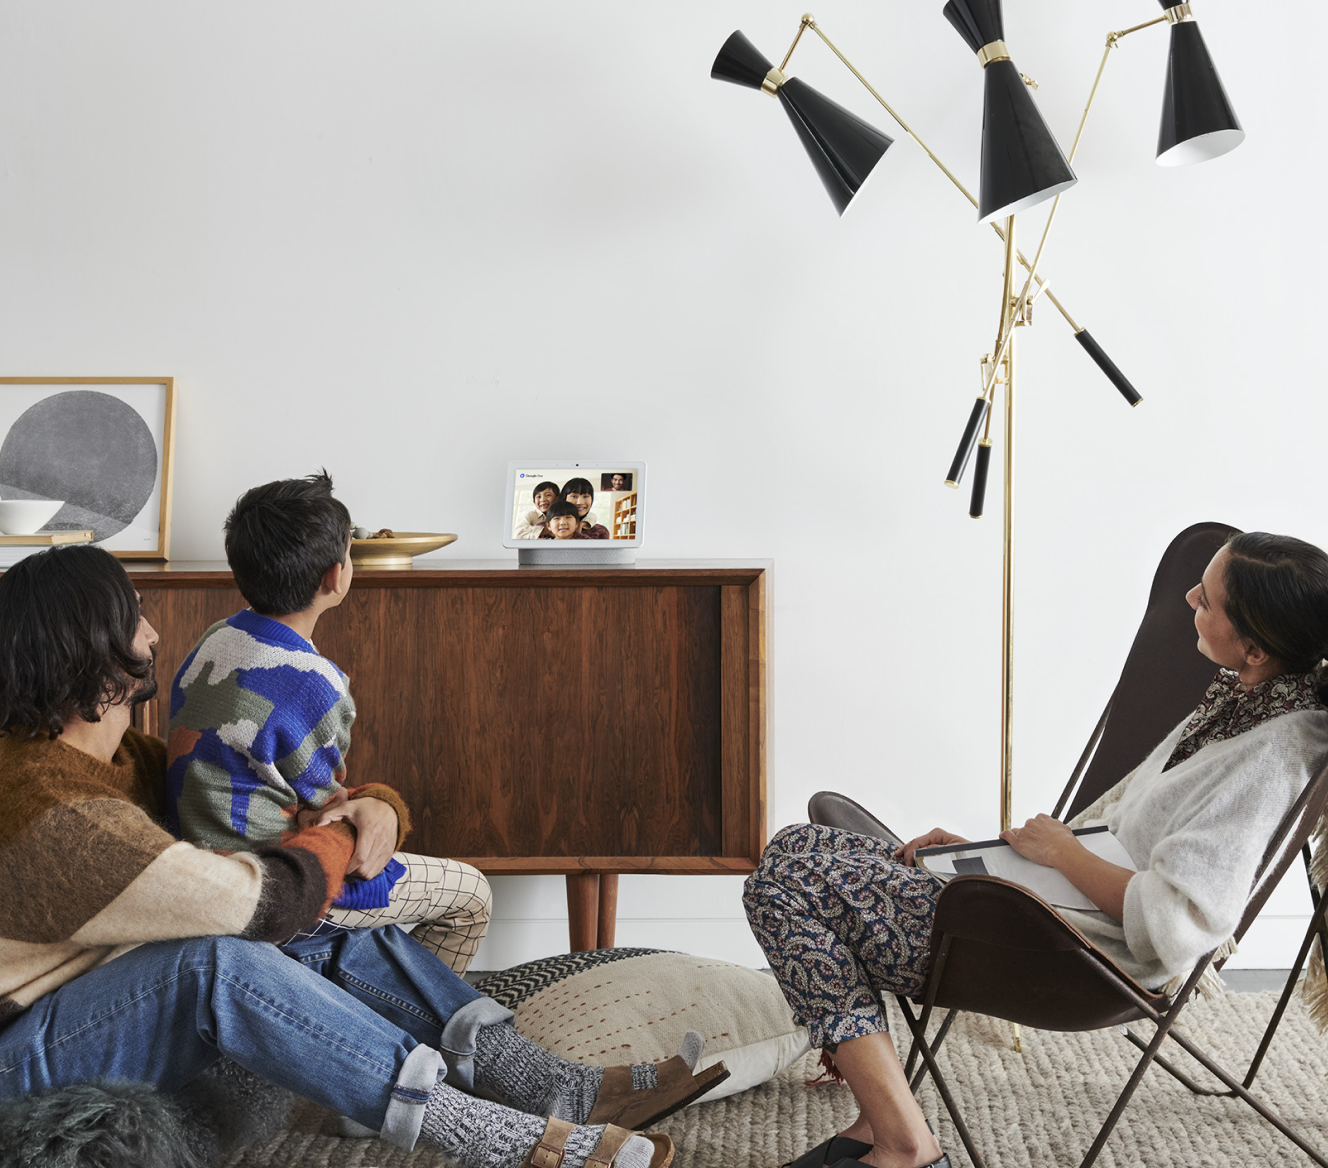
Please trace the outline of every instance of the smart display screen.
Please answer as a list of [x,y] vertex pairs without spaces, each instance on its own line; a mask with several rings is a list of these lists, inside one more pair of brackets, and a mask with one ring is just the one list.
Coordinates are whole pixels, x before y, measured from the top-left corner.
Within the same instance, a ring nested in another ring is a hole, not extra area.
[[539,541],[580,540],[623,541],[636,539],[639,492],[639,473],[636,469],[611,466],[584,465],[573,468],[521,467],[515,470],[513,514],[511,518],[511,539],[515,541]]

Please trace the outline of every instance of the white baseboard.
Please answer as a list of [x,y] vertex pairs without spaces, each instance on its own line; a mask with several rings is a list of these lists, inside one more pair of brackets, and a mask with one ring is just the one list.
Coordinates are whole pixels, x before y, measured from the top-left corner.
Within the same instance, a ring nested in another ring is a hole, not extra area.
[[[745,918],[696,920],[618,918],[615,942],[620,947],[675,950],[755,968],[767,966],[764,955],[752,936]],[[556,954],[568,952],[568,921],[563,919],[495,919],[472,964],[472,969],[487,971],[498,970]]]
[[1295,959],[1309,922],[1309,915],[1285,915],[1271,916],[1265,913],[1254,921],[1242,942],[1239,951],[1227,962],[1226,969],[1289,969]]

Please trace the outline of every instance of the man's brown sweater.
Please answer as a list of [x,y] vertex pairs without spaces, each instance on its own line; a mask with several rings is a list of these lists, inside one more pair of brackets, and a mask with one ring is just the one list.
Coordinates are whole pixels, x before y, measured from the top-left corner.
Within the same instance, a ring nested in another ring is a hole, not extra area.
[[[354,830],[342,822],[298,832],[281,845],[233,855],[208,851],[176,840],[156,822],[163,808],[166,744],[130,729],[109,764],[57,740],[0,737],[0,885],[6,892],[0,900],[0,1025],[64,983],[144,942],[214,935],[234,935],[253,940],[282,942],[315,923],[339,893],[354,846]],[[383,799],[398,811],[400,844],[408,824],[406,808],[392,789],[375,784],[349,793]]]

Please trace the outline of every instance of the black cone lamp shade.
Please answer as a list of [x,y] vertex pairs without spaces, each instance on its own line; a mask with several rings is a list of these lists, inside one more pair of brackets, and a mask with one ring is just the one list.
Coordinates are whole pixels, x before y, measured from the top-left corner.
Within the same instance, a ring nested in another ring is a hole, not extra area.
[[1038,110],[1025,82],[1004,51],[1000,0],[950,0],[942,11],[980,60],[989,52],[993,58],[984,61],[984,103],[978,220],[985,222],[1013,215],[1057,195],[1077,183],[1076,176]]
[[[837,210],[842,215],[854,196],[894,140],[798,79],[777,77],[770,84],[794,127]],[[739,30],[728,38],[712,65],[711,77],[755,89],[765,89],[774,67]]]
[[777,95],[838,212],[841,216],[872,170],[894,141],[794,76],[778,88]]
[[731,34],[719,51],[712,66],[711,79],[727,81],[748,88],[761,89],[773,65],[740,30]]
[[984,71],[984,105],[979,202],[979,220],[984,222],[1007,217],[1037,205],[1074,185],[1078,180],[1040,114],[1023,79],[1010,60],[991,62]]
[[1165,166],[1185,165],[1218,157],[1232,150],[1242,142],[1245,136],[1227,97],[1197,24],[1190,18],[1171,25],[1170,47],[1156,162]]

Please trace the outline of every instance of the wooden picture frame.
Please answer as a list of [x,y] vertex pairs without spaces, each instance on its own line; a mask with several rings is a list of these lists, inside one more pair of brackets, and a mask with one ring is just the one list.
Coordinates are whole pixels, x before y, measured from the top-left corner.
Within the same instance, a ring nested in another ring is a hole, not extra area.
[[[173,377],[22,377],[0,376],[0,497],[67,499],[47,530],[90,528],[99,534],[93,541],[121,559],[169,561],[175,427],[175,386]],[[65,442],[73,443],[72,460],[61,461]]]

